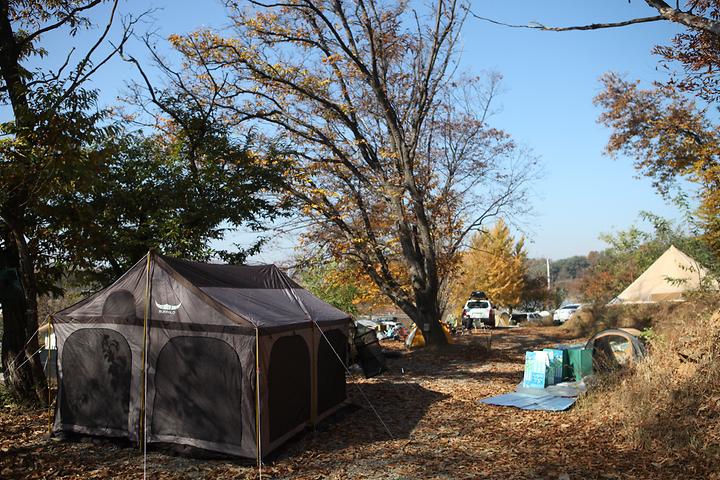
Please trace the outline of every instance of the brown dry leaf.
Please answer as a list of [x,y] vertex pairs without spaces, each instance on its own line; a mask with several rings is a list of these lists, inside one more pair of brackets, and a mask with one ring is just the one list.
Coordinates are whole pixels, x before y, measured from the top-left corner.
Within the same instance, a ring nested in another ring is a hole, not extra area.
[[[534,412],[477,404],[482,397],[512,391],[522,377],[524,351],[576,340],[558,328],[521,328],[494,332],[492,352],[481,349],[480,336],[459,336],[459,343],[444,350],[418,350],[389,361],[390,371],[375,379],[353,378],[349,382],[359,384],[397,439],[391,441],[353,384],[348,386],[348,396],[359,407],[336,415],[315,432],[310,431],[288,443],[263,469],[263,478],[281,479],[496,478],[556,478],[566,473],[571,478],[646,478],[656,480],[660,469],[663,477],[702,478],[710,475],[703,465],[694,465],[690,452],[664,452],[673,462],[664,462],[659,451],[638,449],[616,434],[618,418],[608,415],[589,421],[575,409],[564,413]],[[49,441],[43,436],[47,423],[47,411],[23,412],[12,408],[0,408],[0,478],[138,478],[142,476],[142,457],[137,449],[119,447],[111,442],[87,443]],[[216,479],[258,478],[257,467],[230,460],[202,460],[150,452],[147,465],[153,479],[211,478]],[[384,341],[383,348],[402,350],[399,344]]]

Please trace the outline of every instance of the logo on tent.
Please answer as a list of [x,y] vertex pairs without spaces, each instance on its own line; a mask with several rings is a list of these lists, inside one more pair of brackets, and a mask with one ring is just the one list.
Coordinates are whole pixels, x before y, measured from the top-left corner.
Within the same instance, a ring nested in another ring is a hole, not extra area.
[[156,307],[159,309],[159,314],[164,314],[175,315],[176,311],[180,308],[182,304],[180,303],[176,305],[168,304],[159,304],[155,302]]

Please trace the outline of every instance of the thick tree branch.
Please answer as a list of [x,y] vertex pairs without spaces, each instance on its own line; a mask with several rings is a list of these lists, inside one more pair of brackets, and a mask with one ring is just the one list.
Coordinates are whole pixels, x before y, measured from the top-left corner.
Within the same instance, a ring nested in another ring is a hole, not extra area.
[[662,17],[670,21],[684,25],[692,29],[706,31],[720,37],[720,21],[693,14],[691,11],[683,11],[678,8],[674,8],[669,5],[663,0],[645,0],[647,4],[658,11]]
[[522,28],[557,32],[585,30],[594,30],[621,27],[637,24],[668,20],[669,19],[661,15],[648,17],[643,17],[624,21],[607,23],[597,23],[584,25],[561,27],[551,27],[536,22],[532,22],[528,24],[511,24],[499,21],[478,15],[471,11],[470,12],[472,16],[479,20],[506,27],[515,28]]
[[94,0],[89,3],[75,8],[69,11],[66,15],[56,22],[39,29],[23,38],[19,43],[21,49],[43,34],[59,28],[69,22],[77,20],[77,15],[82,12],[90,9],[96,6],[102,2],[102,0]]
[[484,17],[470,11],[471,15],[477,19],[498,25],[513,28],[523,28],[557,32],[593,30],[622,27],[638,24],[661,21],[670,21],[697,30],[702,30],[720,37],[720,21],[698,15],[692,13],[692,8],[685,12],[677,6],[673,8],[663,0],[644,0],[648,5],[658,11],[661,15],[637,18],[619,22],[601,23],[561,27],[553,27],[534,22],[527,24],[511,24]]

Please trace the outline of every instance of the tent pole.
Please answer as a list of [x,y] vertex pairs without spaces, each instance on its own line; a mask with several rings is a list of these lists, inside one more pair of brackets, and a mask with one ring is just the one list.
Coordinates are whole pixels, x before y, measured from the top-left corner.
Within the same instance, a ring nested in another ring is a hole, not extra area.
[[318,411],[318,396],[317,391],[318,385],[317,370],[318,360],[315,330],[311,324],[311,400],[311,423],[314,432],[316,430]]
[[[46,378],[48,394],[48,416],[49,420],[48,429],[48,434],[52,435],[53,418],[50,381],[48,373],[51,368],[46,368]],[[50,365],[51,348],[52,328],[52,322],[53,318],[52,315],[48,315],[48,331],[47,336],[48,338],[46,348],[48,357],[47,358],[47,365]]]
[[145,416],[146,412],[145,405],[146,401],[147,375],[147,370],[146,365],[147,357],[146,353],[147,347],[148,323],[150,301],[150,286],[151,250],[147,255],[146,278],[144,306],[143,335],[141,362],[141,377],[142,381],[141,386],[140,432],[140,436],[139,440],[143,455],[143,478],[146,478],[146,450],[147,446],[146,437],[146,420]]
[[259,352],[259,331],[257,326],[255,327],[256,339],[255,345],[256,347],[256,366],[256,397],[255,399],[256,403],[255,407],[256,413],[256,441],[257,463],[259,474],[259,478],[262,479],[262,461],[261,446],[262,442],[260,434],[261,434],[260,421],[260,375]]

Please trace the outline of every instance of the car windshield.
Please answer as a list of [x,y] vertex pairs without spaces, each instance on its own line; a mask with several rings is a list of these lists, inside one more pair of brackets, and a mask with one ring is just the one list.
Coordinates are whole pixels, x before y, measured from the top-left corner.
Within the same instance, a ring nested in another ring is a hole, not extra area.
[[467,303],[467,308],[471,309],[478,308],[488,308],[488,302],[482,301],[472,301]]

